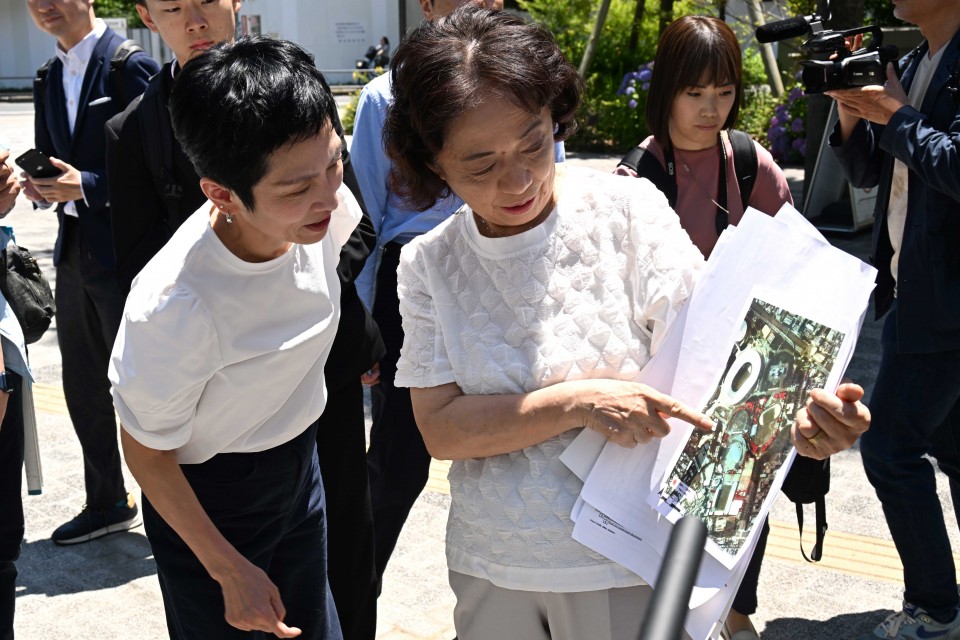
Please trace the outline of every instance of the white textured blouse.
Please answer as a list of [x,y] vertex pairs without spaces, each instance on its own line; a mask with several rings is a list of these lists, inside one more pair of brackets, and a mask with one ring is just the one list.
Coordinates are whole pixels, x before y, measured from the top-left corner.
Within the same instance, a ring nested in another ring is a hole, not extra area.
[[[403,248],[397,278],[405,339],[396,377],[397,386],[427,388],[455,382],[465,394],[521,394],[568,380],[592,378],[636,379],[690,292],[704,261],[663,197],[648,180],[631,179],[563,165],[557,167],[557,206],[543,223],[518,235],[501,238],[483,238],[468,207]],[[506,454],[453,462],[449,475],[452,500],[447,533],[448,569],[488,580],[503,588],[559,592],[584,591],[643,584],[639,577],[573,540],[570,514],[583,484],[558,458],[580,430],[576,428],[539,444]]]

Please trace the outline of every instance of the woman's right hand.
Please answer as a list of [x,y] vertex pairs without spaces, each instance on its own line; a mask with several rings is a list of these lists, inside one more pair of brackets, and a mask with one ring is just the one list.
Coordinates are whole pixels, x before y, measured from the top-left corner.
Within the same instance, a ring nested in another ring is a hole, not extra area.
[[300,628],[286,626],[283,621],[286,612],[277,588],[264,571],[244,558],[240,556],[233,567],[217,579],[222,588],[225,610],[225,619],[231,626],[244,631],[260,631],[271,633],[279,638],[291,638],[299,636],[301,632]]
[[590,381],[590,390],[578,398],[583,411],[585,426],[604,435],[607,439],[621,446],[631,448],[639,444],[646,444],[654,438],[662,438],[671,431],[666,419],[673,417],[683,420],[704,431],[712,431],[715,425],[708,417],[681,402],[646,385],[633,382],[603,379]]

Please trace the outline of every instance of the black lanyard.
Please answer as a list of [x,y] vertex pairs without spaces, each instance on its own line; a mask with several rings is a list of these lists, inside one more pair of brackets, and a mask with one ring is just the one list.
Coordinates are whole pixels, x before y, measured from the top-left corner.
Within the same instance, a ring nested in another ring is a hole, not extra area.
[[[727,209],[727,153],[722,137],[718,135],[718,146],[720,158],[717,192],[715,226],[718,237],[729,224],[729,215]],[[664,151],[668,176],[672,183],[672,190],[674,194],[678,193],[675,160],[672,145],[669,145]],[[672,202],[672,206],[676,207],[676,202]]]

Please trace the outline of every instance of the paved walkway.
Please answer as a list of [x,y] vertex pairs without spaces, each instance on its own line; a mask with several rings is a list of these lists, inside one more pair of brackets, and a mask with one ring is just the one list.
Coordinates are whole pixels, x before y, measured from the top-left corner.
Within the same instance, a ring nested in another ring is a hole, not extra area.
[[[48,540],[53,529],[78,511],[83,500],[82,467],[79,448],[63,405],[55,325],[30,351],[36,378],[35,395],[44,479],[43,494],[25,497],[27,532],[19,567],[17,637],[21,640],[50,640],[117,639],[135,636],[140,640],[160,640],[166,637],[159,591],[149,547],[140,528],[90,544],[59,549]],[[832,487],[828,500],[829,529],[822,563],[809,565],[800,558],[793,505],[781,498],[772,512],[772,531],[761,581],[761,608],[755,618],[765,640],[832,640],[854,638],[901,604],[900,568],[876,499],[864,476],[856,448],[834,457]],[[447,639],[453,638],[452,612],[454,600],[446,583],[443,538],[449,496],[444,463],[434,463],[428,488],[416,503],[386,575],[380,603],[378,634],[379,640]],[[33,251],[50,278],[54,275],[50,261],[56,229],[53,215],[32,211],[23,200],[5,222],[16,228],[18,240]],[[848,375],[870,388],[879,356],[879,324],[867,321]],[[12,140],[15,155],[32,145],[32,117],[27,109],[8,114],[0,110],[0,134]],[[867,250],[867,234],[833,239],[837,245],[863,258]],[[960,548],[960,540],[943,476],[938,478],[955,550]],[[571,156],[570,161],[608,170],[616,163],[611,156]],[[797,170],[787,172],[796,188],[801,185]],[[138,491],[128,475],[129,488]]]

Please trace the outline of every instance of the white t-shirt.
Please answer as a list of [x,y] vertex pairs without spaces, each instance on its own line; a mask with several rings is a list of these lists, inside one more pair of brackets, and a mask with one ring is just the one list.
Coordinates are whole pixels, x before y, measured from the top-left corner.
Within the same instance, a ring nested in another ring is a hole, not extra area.
[[[557,165],[558,206],[541,225],[506,239],[481,237],[468,207],[406,246],[401,253],[398,288],[405,337],[396,377],[396,386],[428,388],[456,381],[465,394],[520,394],[568,380],[592,378],[636,379],[690,292],[704,260],[664,198],[648,181]],[[583,485],[557,458],[580,430],[574,429],[534,446],[507,454],[452,462],[449,476],[452,500],[447,533],[447,557],[450,570],[490,580],[503,588],[557,592],[575,592],[643,584],[639,577],[573,540],[570,513]]]
[[[891,259],[891,273],[895,281],[898,275],[899,254],[902,244],[907,213],[909,172],[907,166],[901,161],[895,158],[892,179],[889,205],[887,212],[888,235],[893,249],[893,255]],[[911,106],[920,109],[930,83],[947,47],[943,46],[931,57],[925,54],[919,63],[913,78],[908,96]]]
[[284,255],[264,263],[248,263],[226,249],[209,224],[210,202],[194,213],[134,280],[110,362],[109,373],[115,405],[124,429],[141,444],[159,450],[174,450],[180,464],[201,463],[219,453],[264,451],[293,439],[321,415],[326,401],[323,370],[340,318],[340,285],[336,271],[340,250],[361,218],[360,208],[351,193],[343,186],[338,193],[340,205],[333,213],[327,235],[321,242],[309,245],[294,244]]

